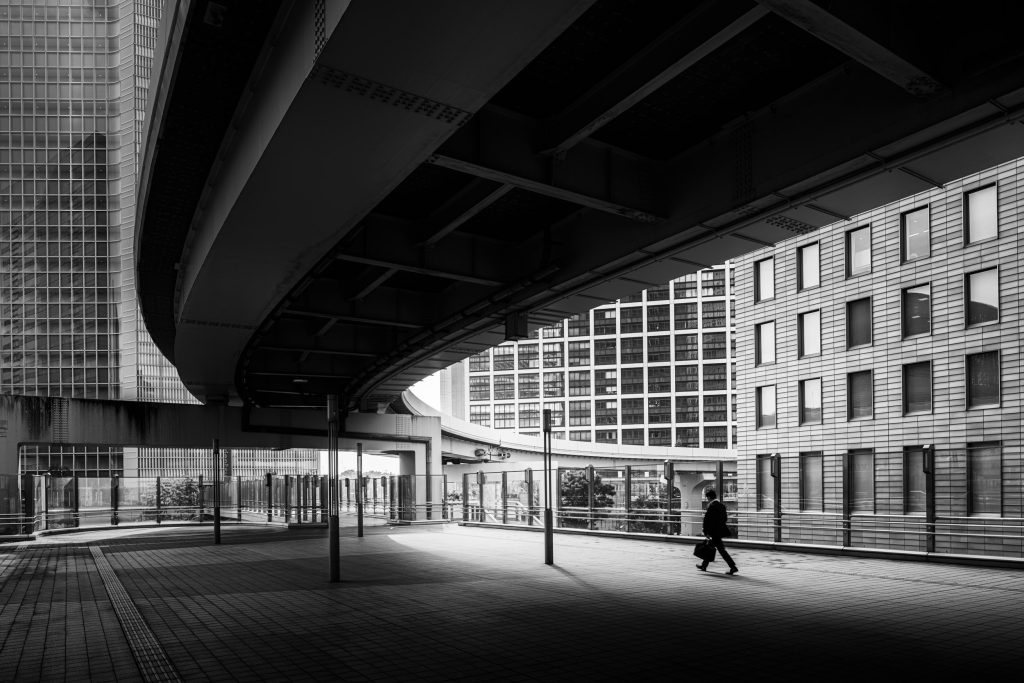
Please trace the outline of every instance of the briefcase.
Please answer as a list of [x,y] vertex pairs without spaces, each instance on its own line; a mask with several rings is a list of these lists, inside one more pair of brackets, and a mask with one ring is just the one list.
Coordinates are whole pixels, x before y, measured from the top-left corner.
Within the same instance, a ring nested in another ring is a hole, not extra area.
[[698,542],[694,548],[693,554],[705,562],[711,562],[715,561],[716,549],[708,540],[703,540],[705,541]]

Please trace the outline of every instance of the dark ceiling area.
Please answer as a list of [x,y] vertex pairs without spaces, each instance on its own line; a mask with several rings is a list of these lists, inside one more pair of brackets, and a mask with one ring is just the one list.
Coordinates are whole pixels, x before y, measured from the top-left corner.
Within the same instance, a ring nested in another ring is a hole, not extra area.
[[[857,204],[841,193],[885,171],[902,170],[912,189],[925,189],[947,180],[926,159],[955,141],[999,123],[997,114],[978,112],[965,122],[956,117],[985,106],[1012,119],[1022,114],[1016,93],[1024,84],[1024,42],[1011,34],[1024,22],[1024,3],[982,2],[956,9],[930,2],[764,0],[688,2],[596,1],[359,221],[281,302],[252,337],[239,362],[235,378],[242,401],[255,406],[322,407],[325,393],[340,393],[352,409],[375,409],[417,380],[505,338],[505,323],[526,315],[532,329],[698,268],[846,217]],[[896,198],[875,193],[877,205]],[[928,136],[903,144],[924,129]]]

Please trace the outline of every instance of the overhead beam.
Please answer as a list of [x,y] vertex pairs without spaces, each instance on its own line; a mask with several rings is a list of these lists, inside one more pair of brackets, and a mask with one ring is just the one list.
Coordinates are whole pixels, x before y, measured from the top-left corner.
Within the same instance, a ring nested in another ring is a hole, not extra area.
[[[460,194],[430,217],[428,221],[433,226],[429,235],[422,241],[421,246],[432,246],[503,197],[514,188],[511,184],[502,184],[493,189],[491,182],[484,183],[482,179],[478,179],[468,187],[466,192]],[[472,203],[467,206],[459,206],[468,201]]]
[[329,311],[317,311],[292,307],[289,307],[285,312],[285,316],[320,318],[345,323],[370,326],[391,327],[409,329],[420,329],[422,325],[389,319],[337,314]]
[[442,270],[423,267],[410,264],[400,264],[380,259],[366,257],[349,254],[336,254],[336,260],[357,263],[394,270],[399,270],[412,273],[485,286],[495,287],[504,284],[500,281],[483,278],[464,273],[458,273],[448,270]]
[[[693,18],[689,17],[680,22],[588,93],[553,122],[551,127],[558,139],[544,154],[560,156],[584,140],[719,48],[769,13],[765,7],[754,7],[704,41],[635,86],[636,72],[651,69],[646,63],[685,39],[686,35],[694,31]],[[627,94],[608,104],[606,94],[610,92]],[[710,3],[704,7],[710,7],[715,3]]]
[[945,91],[945,87],[924,71],[809,0],[756,0],[764,7],[888,80],[915,97],[930,97]]

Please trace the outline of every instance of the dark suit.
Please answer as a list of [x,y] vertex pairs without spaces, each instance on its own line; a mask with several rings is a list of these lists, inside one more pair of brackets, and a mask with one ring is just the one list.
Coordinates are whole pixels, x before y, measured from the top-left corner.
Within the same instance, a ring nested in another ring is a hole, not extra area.
[[[736,565],[726,550],[722,538],[731,535],[727,526],[728,513],[724,504],[717,499],[713,499],[708,505],[703,520],[702,528],[704,535],[710,538],[713,545],[731,569],[735,569]],[[708,563],[704,562],[702,567],[706,568]]]

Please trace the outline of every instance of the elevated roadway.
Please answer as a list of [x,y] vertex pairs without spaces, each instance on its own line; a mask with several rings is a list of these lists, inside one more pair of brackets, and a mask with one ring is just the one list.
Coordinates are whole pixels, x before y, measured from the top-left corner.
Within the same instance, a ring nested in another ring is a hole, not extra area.
[[547,0],[543,2],[379,0],[328,1],[180,0],[169,3],[156,63],[144,159],[139,179],[136,270],[146,326],[192,392],[204,402],[272,409],[322,408],[325,394],[337,393],[348,411],[385,411],[406,387],[441,368],[503,340],[633,292],[1024,154],[1024,42],[1016,35],[1024,17],[1022,3],[981,0],[966,6],[942,3],[778,0],[639,3],[622,0]]

